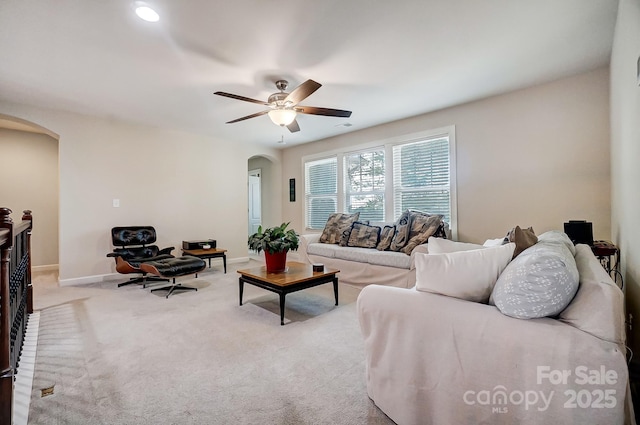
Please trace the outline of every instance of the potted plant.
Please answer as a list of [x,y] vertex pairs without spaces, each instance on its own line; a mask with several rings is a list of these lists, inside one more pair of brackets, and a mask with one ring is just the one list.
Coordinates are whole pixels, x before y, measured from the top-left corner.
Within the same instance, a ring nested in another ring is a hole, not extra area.
[[257,252],[264,251],[267,271],[269,273],[275,273],[284,271],[286,267],[286,255],[289,250],[297,250],[299,243],[299,235],[292,229],[287,230],[289,223],[282,223],[280,226],[263,229],[259,226],[258,231],[250,236],[248,240],[248,245],[250,249]]

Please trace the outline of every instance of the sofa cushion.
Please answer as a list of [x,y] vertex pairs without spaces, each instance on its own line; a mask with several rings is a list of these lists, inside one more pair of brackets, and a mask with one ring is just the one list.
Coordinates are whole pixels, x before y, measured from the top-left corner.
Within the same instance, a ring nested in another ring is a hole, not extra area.
[[426,242],[432,234],[433,236],[442,223],[443,216],[439,215],[434,215],[417,212],[412,212],[413,214],[410,227],[409,239],[401,251],[408,255],[410,255],[413,250],[416,246]]
[[433,237],[433,236],[428,238],[428,252],[431,254],[438,254],[472,250],[485,248],[485,246],[476,244],[470,243],[459,242],[441,238]]
[[505,239],[516,244],[516,247],[514,251],[513,258],[515,258],[522,252],[526,249],[535,244],[538,240],[531,226],[526,229],[521,229],[520,226],[517,226],[508,232]]
[[574,258],[571,252],[563,242],[556,240],[546,242],[540,238],[538,243],[525,250],[511,262],[500,276],[492,293],[491,300],[503,314],[513,317],[525,319],[554,316],[560,313],[572,300],[578,288],[578,272]]
[[321,256],[329,258],[334,258],[336,249],[338,246],[334,244],[314,243],[309,243],[307,250],[307,254]]
[[404,254],[400,252],[369,250],[367,256],[367,261],[369,264],[383,266],[406,269],[410,269],[411,265],[411,257]]
[[575,246],[576,253],[575,258],[576,264],[579,274],[579,287],[573,301],[559,314],[559,320],[604,340],[620,344],[625,343],[624,302],[624,294],[614,283],[595,257],[588,245],[580,244]]
[[354,222],[351,226],[350,235],[347,242],[347,246],[353,247],[372,248],[376,248],[379,240],[381,228],[377,226],[373,226],[359,222]]
[[378,250],[383,251],[387,250],[390,248],[395,232],[395,225],[385,225],[382,229],[380,235],[379,241],[376,247]]
[[307,248],[308,255],[314,255],[323,257],[369,264],[396,268],[407,269],[411,269],[411,257],[400,252],[380,251],[368,248],[348,247],[343,247],[338,245],[332,244],[310,243]]
[[334,258],[339,259],[363,263],[367,263],[369,259],[369,255],[372,253],[376,253],[379,251],[366,248],[350,247],[344,247],[336,246],[334,252]]
[[445,295],[470,301],[486,303],[498,278],[511,259],[516,244],[510,243],[497,247],[440,254],[427,254],[419,253],[415,254],[416,278],[416,290]]
[[353,214],[335,213],[330,215],[320,238],[320,243],[338,244],[344,230],[346,230],[351,226],[353,222],[357,221],[359,217],[359,212]]

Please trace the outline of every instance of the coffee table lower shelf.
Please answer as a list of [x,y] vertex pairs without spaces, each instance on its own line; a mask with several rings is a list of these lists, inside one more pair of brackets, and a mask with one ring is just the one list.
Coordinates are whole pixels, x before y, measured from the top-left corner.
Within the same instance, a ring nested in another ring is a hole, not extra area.
[[326,270],[322,272],[313,272],[312,266],[307,264],[294,262],[288,262],[286,271],[281,273],[267,273],[265,266],[256,268],[243,270],[237,270],[240,275],[239,280],[239,305],[242,306],[243,302],[243,296],[244,282],[273,292],[279,294],[281,325],[284,325],[285,298],[287,294],[327,283],[333,283],[335,299],[335,305],[338,306],[338,278],[336,275],[340,270]]

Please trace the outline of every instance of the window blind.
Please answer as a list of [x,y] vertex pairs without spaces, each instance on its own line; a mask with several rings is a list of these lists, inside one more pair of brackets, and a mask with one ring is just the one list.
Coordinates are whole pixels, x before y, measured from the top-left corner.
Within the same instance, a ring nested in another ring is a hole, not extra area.
[[323,229],[330,214],[337,212],[337,201],[338,197],[337,184],[337,157],[332,157],[319,160],[305,162],[305,224],[308,229]]
[[451,203],[449,141],[448,137],[425,140],[393,146],[394,212],[395,220],[407,209],[414,209],[430,213],[443,215],[445,221],[450,222],[451,218]]
[[344,158],[345,188],[345,206],[348,213],[360,213],[359,220],[384,221],[385,168],[385,157],[383,148],[374,151],[360,152],[347,154]]

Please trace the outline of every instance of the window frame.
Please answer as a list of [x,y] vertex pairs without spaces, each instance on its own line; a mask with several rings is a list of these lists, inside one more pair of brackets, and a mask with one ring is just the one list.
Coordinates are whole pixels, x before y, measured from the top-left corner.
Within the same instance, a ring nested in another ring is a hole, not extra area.
[[[385,203],[384,220],[388,222],[397,220],[398,217],[394,217],[394,190],[393,147],[400,145],[444,137],[448,137],[449,147],[450,220],[449,224],[453,240],[457,240],[457,168],[455,124],[443,127],[395,136],[362,144],[350,146],[344,149],[335,149],[301,157],[303,180],[303,186],[306,194],[306,163],[332,157],[337,157],[337,182],[338,186],[337,205],[337,212],[345,212],[346,196],[344,170],[345,156],[352,154],[384,148],[385,162],[385,190],[384,197]],[[321,232],[323,229],[312,229],[307,226],[307,204],[305,199],[302,221],[307,232]]]

